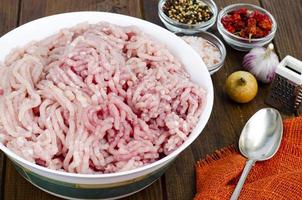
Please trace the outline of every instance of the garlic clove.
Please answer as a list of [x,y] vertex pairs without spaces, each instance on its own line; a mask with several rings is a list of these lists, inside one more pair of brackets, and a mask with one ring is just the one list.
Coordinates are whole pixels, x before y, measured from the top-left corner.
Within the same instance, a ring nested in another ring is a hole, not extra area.
[[271,42],[271,44],[269,44],[267,48],[259,47],[254,48],[247,54],[244,57],[242,65],[244,69],[245,69],[252,73],[257,79],[258,80],[264,83],[270,83],[273,79],[275,75],[275,71],[278,64],[279,64],[279,60],[278,57],[274,51],[274,46]]

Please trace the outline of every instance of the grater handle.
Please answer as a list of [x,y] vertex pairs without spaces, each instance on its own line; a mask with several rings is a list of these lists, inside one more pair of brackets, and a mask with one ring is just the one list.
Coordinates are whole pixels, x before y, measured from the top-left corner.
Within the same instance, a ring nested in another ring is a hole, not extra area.
[[284,77],[285,78],[290,80],[298,85],[302,85],[302,62],[299,60],[291,56],[287,55],[279,64],[277,67],[276,72],[278,74]]

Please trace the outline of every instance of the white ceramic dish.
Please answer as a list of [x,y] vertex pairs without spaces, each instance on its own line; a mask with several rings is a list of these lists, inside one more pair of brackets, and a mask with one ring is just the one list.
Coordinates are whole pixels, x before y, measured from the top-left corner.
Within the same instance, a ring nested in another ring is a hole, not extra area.
[[0,61],[3,61],[5,57],[13,48],[24,45],[33,40],[40,40],[50,35],[57,33],[60,29],[71,27],[82,22],[96,23],[100,21],[105,21],[123,26],[135,25],[158,41],[166,45],[169,49],[185,66],[187,70],[191,75],[192,80],[201,85],[207,90],[206,103],[205,107],[196,127],[185,142],[179,148],[169,155],[149,165],[129,171],[109,174],[92,175],[68,173],[64,172],[51,170],[29,162],[18,156],[0,143],[0,148],[14,163],[20,174],[29,181],[41,189],[58,196],[71,199],[109,199],[121,197],[138,191],[149,185],[162,175],[169,163],[176,158],[176,156],[192,143],[200,134],[205,126],[210,116],[213,103],[213,88],[211,78],[206,66],[196,52],[186,43],[172,33],[158,26],[143,20],[127,16],[116,14],[100,12],[76,12],[72,13],[67,13],[46,17],[30,22],[19,27],[6,34],[0,38]]

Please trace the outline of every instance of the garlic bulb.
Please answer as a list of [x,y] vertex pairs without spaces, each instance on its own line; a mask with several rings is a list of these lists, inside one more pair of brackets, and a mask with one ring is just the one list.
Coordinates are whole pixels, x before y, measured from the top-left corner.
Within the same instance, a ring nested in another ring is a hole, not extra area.
[[277,55],[273,51],[274,47],[272,43],[268,45],[267,49],[262,47],[257,47],[252,49],[249,53],[244,56],[243,63],[242,62],[243,67],[254,75],[257,79],[258,80],[264,83],[270,83],[273,79],[275,75],[275,71],[278,64],[279,64],[279,60]]

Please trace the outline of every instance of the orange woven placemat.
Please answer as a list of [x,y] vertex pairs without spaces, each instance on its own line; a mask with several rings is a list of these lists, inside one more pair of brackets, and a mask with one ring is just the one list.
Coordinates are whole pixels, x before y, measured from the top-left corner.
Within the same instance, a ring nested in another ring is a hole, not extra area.
[[[289,200],[302,200],[302,116],[283,121],[284,126],[284,130],[282,142],[279,150],[273,158],[267,161],[259,162],[254,166],[248,176],[240,195],[239,199],[246,200],[280,200],[284,199]],[[220,200],[229,199],[239,179],[245,164],[246,159],[232,147],[228,147],[217,151],[212,155],[208,156],[203,160],[199,161],[196,166],[196,181],[197,193],[194,200]]]

